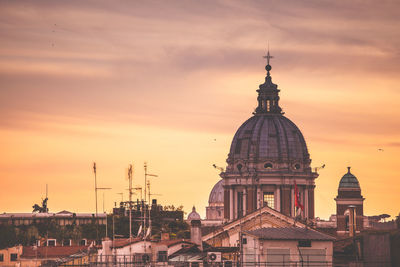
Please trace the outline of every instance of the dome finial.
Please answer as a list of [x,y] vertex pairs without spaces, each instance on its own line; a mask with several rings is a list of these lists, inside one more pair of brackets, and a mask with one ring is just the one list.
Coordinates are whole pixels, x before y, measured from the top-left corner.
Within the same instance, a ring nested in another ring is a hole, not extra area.
[[348,173],[350,173],[350,171],[351,167],[347,167],[348,169]]

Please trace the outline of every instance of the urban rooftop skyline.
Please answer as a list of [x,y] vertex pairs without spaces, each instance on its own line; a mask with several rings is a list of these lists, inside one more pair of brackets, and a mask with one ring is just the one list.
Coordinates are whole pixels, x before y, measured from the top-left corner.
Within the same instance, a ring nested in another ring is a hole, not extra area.
[[[280,105],[288,118],[296,124],[304,135],[312,161],[311,167],[327,166],[319,171],[315,191],[315,216],[327,219],[336,212],[334,200],[340,180],[349,166],[361,184],[365,215],[389,214],[393,217],[399,214],[398,158],[400,150],[400,78],[398,74],[400,70],[400,8],[393,2],[352,1],[340,2],[300,1],[279,2],[203,1],[138,2],[78,1],[59,2],[49,1],[3,1],[0,10],[0,113],[0,176],[2,187],[0,197],[0,212],[31,212],[33,203],[39,204],[49,184],[49,211],[95,212],[93,162],[97,163],[97,186],[113,188],[105,192],[105,209],[108,213],[123,194],[126,201],[128,194],[127,167],[134,163],[133,185],[144,185],[143,163],[147,161],[149,172],[159,176],[150,178],[152,191],[162,205],[182,205],[187,213],[194,206],[203,218],[210,191],[220,178],[213,164],[224,168],[232,139],[239,126],[250,117],[257,106],[257,88],[264,80],[268,42],[272,56],[272,80],[280,88]],[[104,192],[100,192],[98,204],[101,213]]]

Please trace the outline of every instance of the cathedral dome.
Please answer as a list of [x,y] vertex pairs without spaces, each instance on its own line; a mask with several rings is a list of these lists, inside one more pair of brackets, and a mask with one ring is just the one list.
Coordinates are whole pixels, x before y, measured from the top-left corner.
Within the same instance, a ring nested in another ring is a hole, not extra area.
[[215,184],[209,196],[209,204],[210,206],[214,205],[223,204],[224,202],[224,193],[223,184],[223,180],[221,180]]
[[339,189],[344,188],[360,188],[359,182],[358,181],[356,177],[350,172],[351,167],[348,167],[348,171],[341,179],[339,185]]
[[187,218],[188,221],[197,220],[201,220],[201,217],[200,216],[196,211],[195,207],[193,206],[191,214],[190,212]]
[[237,131],[232,141],[227,161],[230,169],[239,172],[248,163],[255,163],[257,169],[287,170],[306,171],[311,171],[310,166],[311,161],[305,140],[300,130],[292,121],[285,117],[279,104],[280,99],[278,86],[272,82],[270,71],[269,59],[273,57],[267,54],[268,64],[266,67],[267,75],[264,83],[259,86],[257,100],[259,105],[255,110],[254,115],[242,124]]
[[293,122],[281,114],[266,114],[258,115],[256,114],[241,125],[233,139],[230,150],[230,159],[234,161],[247,160],[252,160],[257,162],[266,161],[265,168],[272,168],[273,162],[290,162],[294,164],[292,167],[299,170],[303,164],[308,165],[310,160],[305,140],[301,132]]
[[310,157],[304,137],[298,127],[289,119],[285,117],[280,106],[280,99],[278,85],[272,82],[270,61],[272,57],[268,51],[266,56],[267,64],[265,68],[267,72],[264,83],[260,84],[257,90],[257,105],[252,116],[239,127],[233,138],[228,155],[226,168],[220,174],[224,181],[223,187],[224,191],[224,220],[234,220],[246,215],[266,205],[288,216],[296,216],[295,209],[296,204],[293,200],[294,189],[298,190],[303,207],[302,214],[303,218],[314,218],[314,196],[315,180],[319,174],[312,171]]

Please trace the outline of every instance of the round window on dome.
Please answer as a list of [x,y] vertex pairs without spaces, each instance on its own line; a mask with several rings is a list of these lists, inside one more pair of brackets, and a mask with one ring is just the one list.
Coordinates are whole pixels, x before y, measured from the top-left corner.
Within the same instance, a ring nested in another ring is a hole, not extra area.
[[264,166],[265,169],[272,169],[273,166],[272,163],[265,163]]
[[296,170],[299,170],[301,167],[302,166],[298,163],[297,162],[294,166],[295,171]]
[[237,167],[237,168],[240,172],[243,166],[242,165],[242,164],[238,164]]

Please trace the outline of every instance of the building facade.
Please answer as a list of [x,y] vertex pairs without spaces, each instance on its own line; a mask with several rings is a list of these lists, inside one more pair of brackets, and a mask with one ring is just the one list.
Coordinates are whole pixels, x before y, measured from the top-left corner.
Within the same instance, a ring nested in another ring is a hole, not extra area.
[[311,229],[290,227],[291,228],[261,228],[247,232],[242,233],[243,265],[274,266],[332,266],[333,258],[333,242],[335,239],[327,235]]
[[17,226],[22,225],[30,225],[34,224],[45,223],[51,220],[55,221],[57,224],[62,226],[67,225],[73,225],[71,224],[79,225],[90,224],[96,222],[100,225],[106,225],[107,214],[103,213],[94,214],[90,213],[73,213],[65,210],[57,213],[6,213],[0,214],[0,225],[13,225]]

